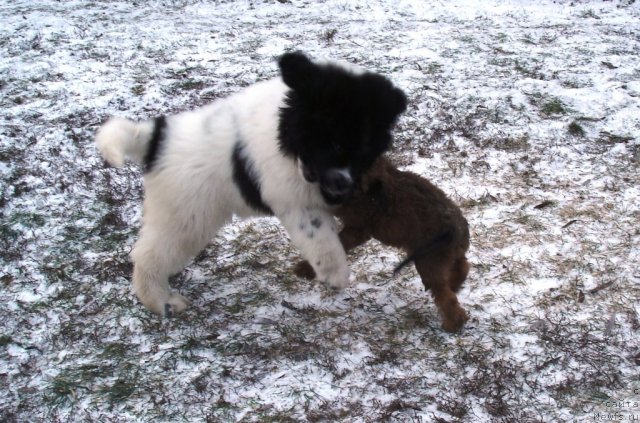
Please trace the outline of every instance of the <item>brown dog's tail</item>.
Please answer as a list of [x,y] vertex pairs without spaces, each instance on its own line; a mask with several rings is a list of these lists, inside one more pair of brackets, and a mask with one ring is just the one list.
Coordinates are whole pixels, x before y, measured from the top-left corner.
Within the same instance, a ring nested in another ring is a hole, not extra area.
[[395,277],[401,269],[410,263],[434,251],[445,247],[454,241],[456,234],[456,230],[454,226],[448,226],[438,235],[419,247],[415,250],[394,268],[393,276]]

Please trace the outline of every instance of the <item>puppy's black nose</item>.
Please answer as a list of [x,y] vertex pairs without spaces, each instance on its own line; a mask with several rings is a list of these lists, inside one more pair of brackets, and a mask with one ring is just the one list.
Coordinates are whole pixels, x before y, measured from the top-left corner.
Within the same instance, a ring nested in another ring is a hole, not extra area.
[[327,190],[333,194],[338,195],[342,195],[349,192],[353,188],[354,182],[352,177],[348,169],[331,169],[326,173],[325,178],[325,186]]

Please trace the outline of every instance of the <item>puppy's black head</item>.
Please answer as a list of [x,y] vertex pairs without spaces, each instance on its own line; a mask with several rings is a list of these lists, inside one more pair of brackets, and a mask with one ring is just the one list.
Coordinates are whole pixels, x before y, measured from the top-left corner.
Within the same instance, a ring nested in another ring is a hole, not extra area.
[[281,112],[279,125],[280,147],[283,153],[298,159],[302,173],[308,182],[318,182],[325,200],[330,204],[341,204],[350,196],[362,173],[368,169],[378,156],[391,147],[391,130],[398,116],[407,107],[404,93],[383,76],[330,63],[322,64],[312,62],[303,54],[298,52],[284,54],[279,61],[283,81],[290,89]]

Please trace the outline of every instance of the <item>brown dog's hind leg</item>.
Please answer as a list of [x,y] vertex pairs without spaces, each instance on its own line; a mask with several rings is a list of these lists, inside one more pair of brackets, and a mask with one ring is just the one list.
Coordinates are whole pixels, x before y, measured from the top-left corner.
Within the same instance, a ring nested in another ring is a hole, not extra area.
[[456,293],[460,290],[469,273],[470,266],[465,256],[462,256],[454,261],[451,271],[450,283],[449,285],[452,290]]
[[468,319],[467,313],[460,305],[454,291],[451,287],[451,281],[452,273],[449,267],[447,266],[448,260],[437,262],[432,259],[423,258],[416,261],[416,268],[423,280],[429,281],[428,285],[430,286],[434,301],[440,312],[443,320],[442,327],[445,331],[454,332],[460,330]]

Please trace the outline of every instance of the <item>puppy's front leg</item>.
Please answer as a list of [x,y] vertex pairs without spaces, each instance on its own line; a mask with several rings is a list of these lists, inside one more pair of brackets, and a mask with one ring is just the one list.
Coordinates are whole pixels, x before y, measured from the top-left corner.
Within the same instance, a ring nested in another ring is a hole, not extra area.
[[282,213],[276,213],[287,230],[293,243],[300,251],[302,255],[312,266],[319,280],[325,282],[333,288],[342,289],[348,286],[350,273],[346,258],[346,254],[337,235],[337,228],[333,216],[323,210],[313,209],[300,209],[296,210],[288,210]]
[[[368,228],[364,227],[350,226],[346,224],[339,234],[340,241],[346,253],[371,239],[372,236]],[[315,278],[315,273],[308,261],[302,260],[294,267],[294,273],[299,277],[311,280]]]

